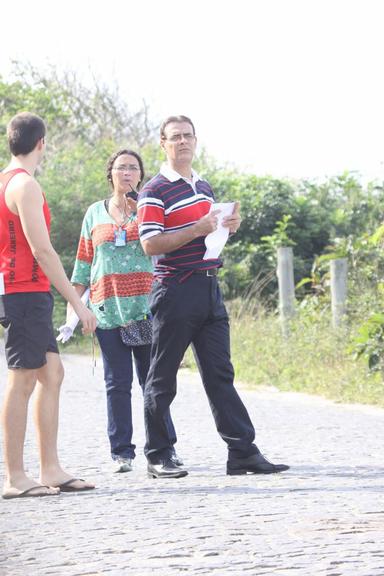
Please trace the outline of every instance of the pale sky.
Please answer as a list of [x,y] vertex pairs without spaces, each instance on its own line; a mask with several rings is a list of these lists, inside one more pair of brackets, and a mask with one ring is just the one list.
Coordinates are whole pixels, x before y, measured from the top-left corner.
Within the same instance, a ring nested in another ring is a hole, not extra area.
[[373,178],[384,178],[384,88],[383,75],[384,35],[382,29],[384,4],[382,0],[138,0],[97,1],[67,0],[61,4],[53,0],[17,1],[4,0],[1,11],[0,70],[7,75],[11,59],[27,60],[40,68],[51,62],[61,69],[75,70],[86,80],[90,70],[107,83],[116,80],[130,108],[134,110],[144,98],[149,105],[151,117],[156,123],[169,114],[185,114],[194,120],[199,142],[221,163],[229,163],[259,175],[270,174],[277,177],[326,177],[347,170],[354,170]]

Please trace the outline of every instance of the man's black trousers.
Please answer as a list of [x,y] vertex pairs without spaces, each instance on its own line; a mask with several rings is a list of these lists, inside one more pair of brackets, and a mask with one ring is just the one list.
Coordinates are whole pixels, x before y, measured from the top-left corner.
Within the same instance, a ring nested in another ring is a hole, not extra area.
[[[168,434],[167,418],[170,406],[176,394],[176,381],[177,373],[187,347],[191,344],[193,349],[218,432],[228,446],[229,457],[246,457],[259,451],[253,443],[255,436],[255,431],[246,409],[233,385],[234,372],[230,357],[230,344],[228,316],[222,298],[216,276],[208,276],[203,273],[194,273],[185,278],[177,276],[162,283],[155,281],[150,298],[150,305],[153,316],[153,342],[151,354],[151,364],[146,383],[144,397],[146,436],[145,454],[150,461],[154,463],[161,461],[172,453],[172,444]],[[188,431],[192,435],[199,434],[197,421],[196,429]]]

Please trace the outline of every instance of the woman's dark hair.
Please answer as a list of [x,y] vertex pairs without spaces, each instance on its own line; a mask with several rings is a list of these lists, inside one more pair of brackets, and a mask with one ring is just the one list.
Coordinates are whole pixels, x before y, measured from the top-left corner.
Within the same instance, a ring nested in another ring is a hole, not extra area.
[[26,155],[34,150],[39,140],[44,139],[46,132],[45,122],[37,115],[27,112],[23,112],[14,116],[10,121],[7,127],[7,132],[8,142],[11,153],[13,156]]
[[114,163],[117,158],[122,155],[129,155],[134,156],[137,160],[139,164],[140,170],[140,181],[137,188],[140,188],[142,184],[145,175],[143,162],[141,156],[137,152],[127,149],[122,149],[112,154],[108,160],[107,167],[107,180],[112,187],[112,171]]

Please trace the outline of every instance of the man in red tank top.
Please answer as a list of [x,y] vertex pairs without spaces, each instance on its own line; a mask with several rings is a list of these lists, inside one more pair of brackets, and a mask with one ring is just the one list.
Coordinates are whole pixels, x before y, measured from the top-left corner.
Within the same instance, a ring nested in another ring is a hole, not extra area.
[[[55,495],[62,491],[82,491],[94,488],[93,484],[75,478],[60,467],[57,451],[58,410],[60,388],[64,373],[57,346],[52,323],[53,300],[50,290],[50,282],[72,306],[82,322],[84,334],[92,332],[96,329],[96,319],[89,309],[84,305],[68,280],[60,260],[50,241],[50,212],[44,195],[33,174],[43,157],[45,149],[45,124],[39,116],[24,112],[15,116],[8,125],[8,141],[12,157],[8,166],[0,175],[0,321],[4,328],[5,351],[8,367],[8,378],[2,414],[4,445],[5,477],[2,497],[6,499],[30,496],[46,496]],[[40,461],[40,477],[39,483],[25,474],[23,459],[23,454],[29,398],[34,390],[36,424]]]

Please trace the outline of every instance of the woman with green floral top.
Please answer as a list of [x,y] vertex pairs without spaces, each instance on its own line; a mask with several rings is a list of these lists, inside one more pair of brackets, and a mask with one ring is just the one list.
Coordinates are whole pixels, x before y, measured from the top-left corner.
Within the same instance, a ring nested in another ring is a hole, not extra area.
[[[149,315],[148,296],[152,283],[152,260],[143,252],[139,239],[136,212],[136,191],[144,179],[144,169],[141,157],[135,151],[124,149],[112,154],[107,165],[107,179],[112,189],[112,194],[108,199],[95,202],[88,208],[83,221],[75,264],[71,280],[80,296],[90,286],[89,306],[96,316],[98,325],[96,332],[102,353],[107,399],[108,431],[112,458],[116,463],[116,472],[126,472],[132,470],[132,461],[135,456],[135,446],[132,442],[133,427],[132,422],[131,393],[134,361],[139,382],[143,390],[150,362],[150,345],[128,346],[123,343],[119,330],[131,321],[144,319]],[[175,443],[177,437],[169,414],[169,428]],[[181,464],[175,453],[174,458],[176,463]]]

